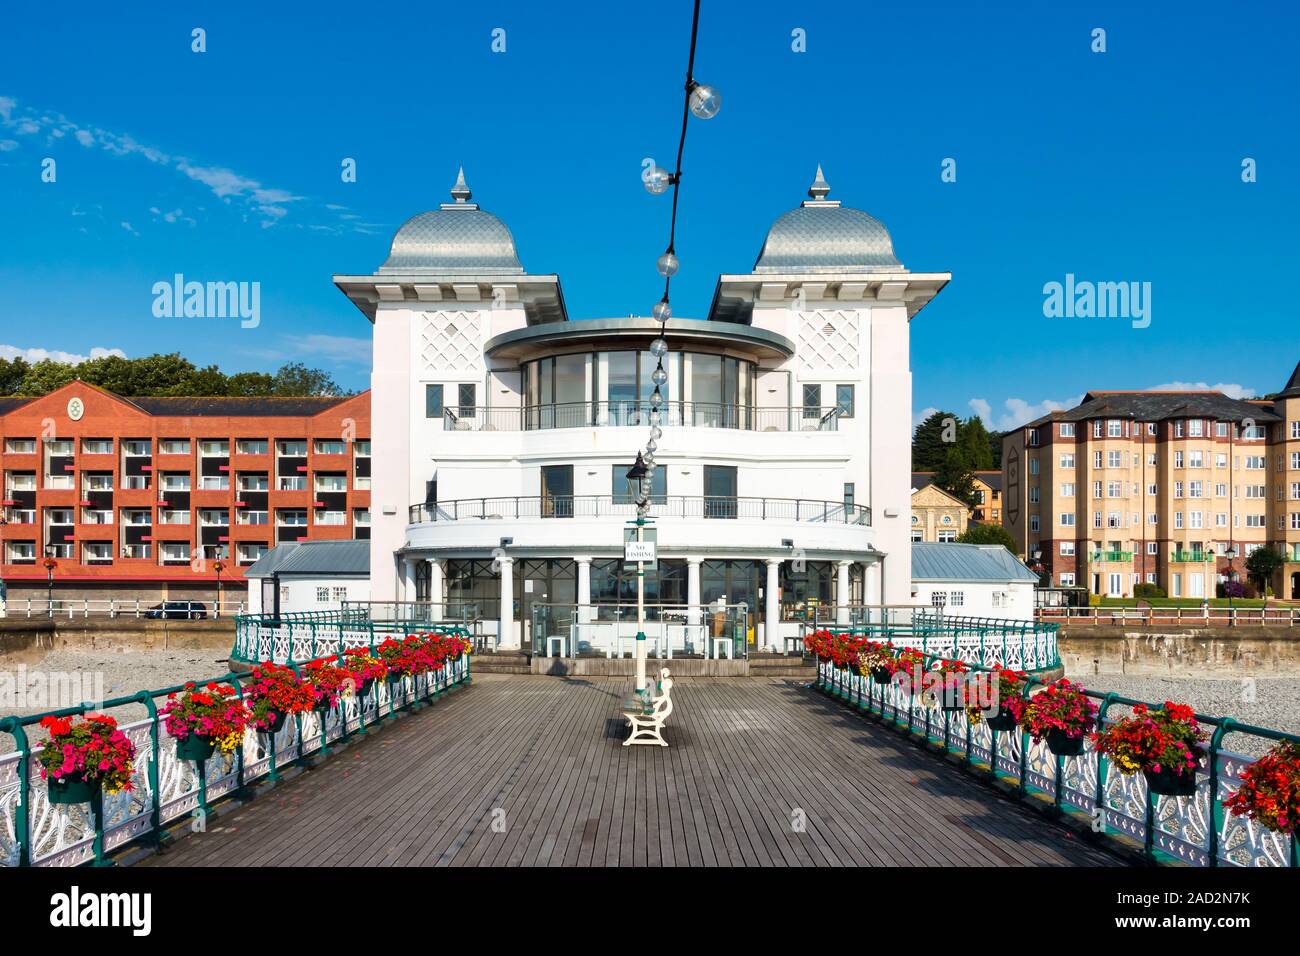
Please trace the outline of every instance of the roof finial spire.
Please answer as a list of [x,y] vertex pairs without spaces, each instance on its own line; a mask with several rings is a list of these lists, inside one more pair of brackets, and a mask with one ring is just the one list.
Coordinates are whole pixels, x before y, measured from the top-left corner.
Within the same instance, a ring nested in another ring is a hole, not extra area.
[[458,171],[457,179],[450,193],[457,203],[464,203],[472,198],[472,193],[467,185],[462,165]]
[[808,193],[809,197],[816,201],[820,201],[826,197],[830,191],[830,187],[824,177],[820,164],[818,164],[814,181],[808,189]]

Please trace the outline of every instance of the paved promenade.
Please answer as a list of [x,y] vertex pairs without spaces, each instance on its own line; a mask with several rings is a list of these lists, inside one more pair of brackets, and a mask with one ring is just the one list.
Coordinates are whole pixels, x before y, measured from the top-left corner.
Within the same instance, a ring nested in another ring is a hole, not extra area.
[[212,821],[207,833],[181,836],[166,852],[139,865],[384,865],[671,866],[1116,865],[1119,860],[986,788],[896,734],[861,718],[791,680],[746,678],[682,681],[674,687],[675,710],[665,731],[672,747],[624,747],[619,708],[631,689],[625,681],[483,675],[473,686],[342,749],[315,769]]

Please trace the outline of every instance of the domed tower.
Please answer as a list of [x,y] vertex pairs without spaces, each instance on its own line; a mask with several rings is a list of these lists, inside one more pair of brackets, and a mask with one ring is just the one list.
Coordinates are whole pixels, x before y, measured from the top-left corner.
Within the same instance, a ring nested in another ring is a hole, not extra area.
[[371,485],[371,594],[377,601],[417,592],[418,581],[399,581],[409,506],[434,494],[437,473],[433,455],[445,408],[473,413],[483,405],[518,402],[519,376],[496,378],[490,372],[482,345],[495,335],[566,318],[558,275],[528,275],[520,261],[512,234],[503,221],[474,202],[462,168],[451,190],[451,201],[407,219],[395,232],[386,261],[371,275],[335,275],[334,282],[373,323],[372,420],[372,453],[377,464]]
[[805,201],[779,216],[769,229],[751,273],[720,275],[709,316],[711,320],[747,324],[795,341],[796,351],[784,369],[791,390],[781,400],[808,405],[852,403],[852,414],[841,414],[839,428],[855,433],[852,457],[846,466],[857,502],[870,507],[876,554],[866,568],[865,598],[867,603],[910,604],[910,464],[912,387],[910,370],[909,321],[950,281],[950,273],[911,272],[898,260],[890,233],[876,217],[829,198],[831,188],[819,165]]

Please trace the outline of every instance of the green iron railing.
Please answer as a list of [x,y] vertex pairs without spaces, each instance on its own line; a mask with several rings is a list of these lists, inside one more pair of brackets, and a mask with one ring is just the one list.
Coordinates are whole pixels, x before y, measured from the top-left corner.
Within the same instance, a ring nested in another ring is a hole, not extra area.
[[1095,562],[1121,563],[1133,561],[1133,552],[1129,551],[1092,551],[1089,556],[1089,560]]
[[363,608],[325,611],[285,613],[278,616],[260,615],[240,615],[235,618],[236,633],[230,659],[243,663],[273,662],[283,664],[302,663],[338,653],[346,646],[372,646],[394,636],[435,631],[442,634],[472,639],[471,630],[462,623],[440,622],[418,619],[374,620]]
[[[364,696],[344,696],[333,708],[298,715],[273,737],[248,729],[242,745],[230,755],[197,762],[179,760],[159,716],[158,699],[185,689],[179,685],[44,713],[0,719],[0,731],[13,737],[14,750],[0,756],[0,866],[110,864],[109,854],[137,845],[158,846],[169,840],[179,821],[188,819],[192,828],[202,828],[215,802],[232,797],[246,799],[254,796],[248,785],[260,780],[276,782],[284,769],[330,753],[330,743],[366,734],[402,712],[431,702],[471,679],[468,654],[437,671],[405,677],[394,683],[378,680]],[[119,724],[137,748],[132,792],[101,796],[88,805],[52,806],[36,758],[41,747],[30,740],[27,730],[48,716],[66,717],[105,712],[134,704],[145,708],[145,719]],[[386,638],[403,632],[400,627],[373,627],[364,640],[350,634],[346,645],[373,649]],[[232,684],[242,696],[249,673],[232,671],[211,680]],[[324,626],[318,614],[296,616],[295,624]],[[339,652],[320,645],[321,657]]]
[[814,630],[893,643],[897,646],[915,647],[930,655],[953,657],[978,666],[1001,666],[1033,672],[1055,669],[1061,666],[1058,642],[1059,625],[1050,623],[975,616],[954,616],[917,608],[910,615],[910,622],[899,619],[850,625],[804,625],[801,629],[805,635]]
[[[1199,772],[1196,794],[1190,797],[1161,796],[1150,793],[1142,775],[1112,774],[1109,759],[1087,746],[1079,757],[1056,756],[1022,729],[1001,732],[990,729],[987,721],[972,725],[964,710],[939,710],[893,681],[887,684],[829,663],[819,663],[815,688],[854,709],[908,735],[922,745],[960,758],[964,764],[1004,784],[1033,805],[1115,842],[1117,848],[1135,851],[1150,862],[1208,866],[1300,867],[1300,838],[1267,830],[1246,818],[1233,816],[1223,807],[1245,771],[1267,744],[1286,740],[1300,745],[1300,736],[1237,722],[1234,718],[1195,714],[1197,722],[1213,729],[1206,745],[1205,767]],[[1097,730],[1106,727],[1112,708],[1142,705],[1158,710],[1159,705],[1117,695],[1084,691],[1098,702]],[[1225,749],[1224,738],[1234,734],[1249,736],[1255,756]],[[1025,696],[1045,684],[1032,678],[1024,687]],[[927,669],[945,658],[926,654]]]
[[1215,560],[1215,555],[1212,553],[1196,552],[1172,551],[1170,559],[1172,562],[1185,563],[1207,563]]

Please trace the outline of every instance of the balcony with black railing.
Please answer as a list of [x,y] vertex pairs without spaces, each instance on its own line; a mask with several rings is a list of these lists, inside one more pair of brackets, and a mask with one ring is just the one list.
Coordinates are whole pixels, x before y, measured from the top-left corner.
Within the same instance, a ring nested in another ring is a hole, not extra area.
[[[870,526],[870,509],[866,506],[834,501],[794,498],[723,496],[668,496],[653,496],[649,516],[660,519],[702,519],[794,522]],[[627,496],[543,496],[529,496],[472,498],[414,504],[409,507],[409,522],[413,524],[481,520],[635,518],[637,508]]]
[[[444,429],[454,431],[519,431],[595,427],[642,427],[651,425],[651,406],[649,402],[590,402],[547,404],[505,408],[470,406],[446,407],[443,413]],[[680,401],[664,403],[661,407],[659,424],[664,427],[718,428],[762,432],[822,432],[838,430],[841,410],[838,406],[807,405],[774,407]]]

